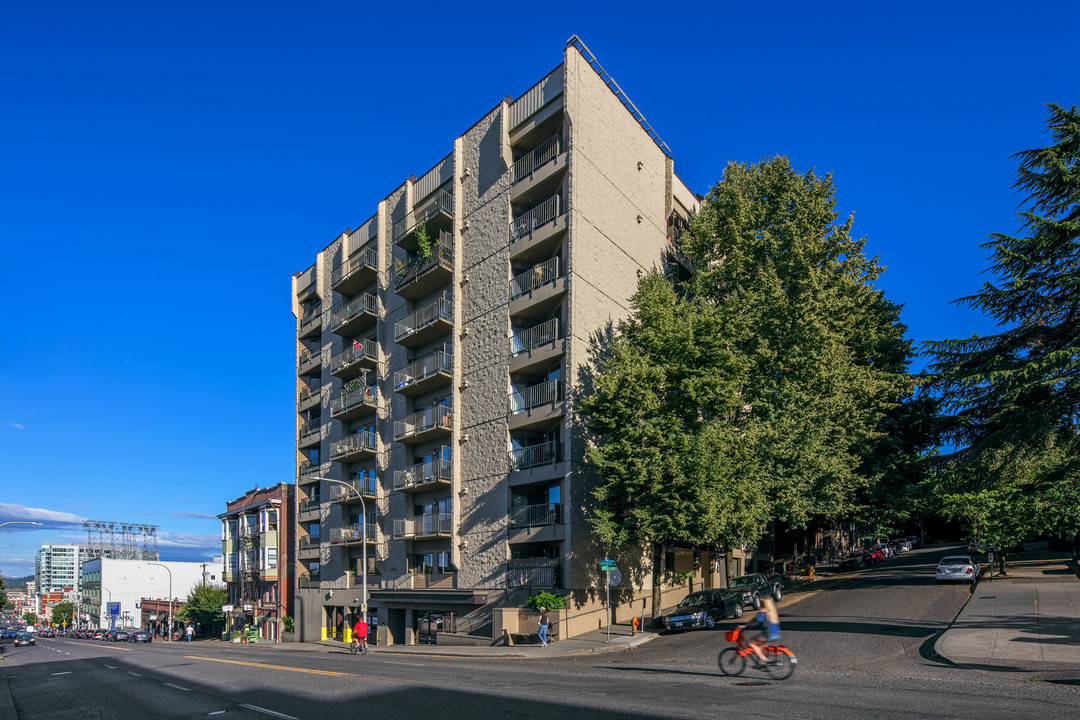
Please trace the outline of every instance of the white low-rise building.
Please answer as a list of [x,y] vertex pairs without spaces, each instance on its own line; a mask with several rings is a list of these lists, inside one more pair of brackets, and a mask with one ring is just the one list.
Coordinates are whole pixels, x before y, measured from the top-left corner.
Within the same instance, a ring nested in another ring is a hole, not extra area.
[[[114,617],[116,628],[139,625],[141,598],[173,599],[176,605],[183,603],[193,588],[203,583],[206,563],[195,562],[128,560],[97,558],[82,563],[82,597],[80,609],[81,624],[96,628],[112,627]],[[115,605],[115,613],[110,614],[110,602]]]

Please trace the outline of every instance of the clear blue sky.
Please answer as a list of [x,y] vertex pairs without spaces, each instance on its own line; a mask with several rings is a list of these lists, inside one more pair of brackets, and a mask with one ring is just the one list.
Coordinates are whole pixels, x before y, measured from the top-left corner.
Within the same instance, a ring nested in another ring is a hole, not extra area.
[[294,469],[294,320],[290,312],[290,275],[311,265],[318,250],[374,213],[376,203],[410,175],[424,172],[452,150],[452,140],[507,95],[518,95],[560,62],[566,39],[578,33],[672,149],[678,175],[695,191],[705,193],[728,163],[783,153],[799,168],[834,173],[841,212],[856,211],[855,229],[889,268],[879,286],[899,303],[914,341],[987,332],[985,319],[948,303],[977,289],[987,253],[977,247],[993,231],[1016,231],[1012,152],[1045,144],[1043,103],[1080,101],[1076,2],[738,3],[473,4],[369,3],[198,2],[8,3],[0,29],[0,250],[5,298],[0,315],[0,520],[38,518],[48,524],[41,530],[11,526],[0,530],[0,570],[6,576],[28,574],[41,542],[83,540],[82,518],[158,524],[164,558],[203,560],[221,549],[216,514],[251,487],[292,480]]

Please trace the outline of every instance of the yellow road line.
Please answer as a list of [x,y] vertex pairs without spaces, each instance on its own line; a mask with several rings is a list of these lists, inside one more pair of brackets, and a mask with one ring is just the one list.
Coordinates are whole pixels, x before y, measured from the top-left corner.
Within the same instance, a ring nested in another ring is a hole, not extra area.
[[267,669],[271,669],[321,675],[341,677],[352,677],[373,679],[385,682],[394,682],[404,684],[410,684],[406,682],[398,680],[390,680],[383,677],[362,675],[350,673],[299,668],[295,667],[231,660],[196,656],[182,656],[186,659],[195,659],[207,661],[248,666]]
[[65,641],[67,645],[68,644],[78,645],[82,646],[99,647],[103,647],[109,649],[128,652],[133,651],[129,648],[114,647],[114,645],[110,645],[95,643],[84,643]]

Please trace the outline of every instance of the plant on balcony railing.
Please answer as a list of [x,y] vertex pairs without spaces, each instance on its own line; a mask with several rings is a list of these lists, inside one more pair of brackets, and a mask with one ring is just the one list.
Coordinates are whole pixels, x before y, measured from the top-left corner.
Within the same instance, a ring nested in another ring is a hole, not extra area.
[[336,416],[359,404],[374,406],[377,405],[378,399],[377,387],[373,385],[364,385],[364,378],[356,378],[343,384],[340,397],[334,398],[331,403],[331,414]]
[[429,270],[439,265],[453,266],[453,251],[449,233],[442,232],[440,236],[440,240],[430,244],[427,254],[418,253],[410,255],[405,261],[395,261],[394,276],[395,289],[400,289],[412,282]]

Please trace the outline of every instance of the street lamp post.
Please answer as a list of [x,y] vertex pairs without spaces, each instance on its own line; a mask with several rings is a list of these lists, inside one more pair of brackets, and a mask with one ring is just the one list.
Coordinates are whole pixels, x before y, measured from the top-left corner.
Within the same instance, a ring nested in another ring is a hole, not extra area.
[[362,519],[361,523],[362,533],[363,566],[362,579],[362,598],[361,609],[363,620],[367,623],[367,554],[368,550],[367,545],[367,523],[366,504],[361,494],[352,484],[339,480],[312,475],[308,477],[322,481],[334,483],[344,486],[356,494],[356,498],[360,500],[362,509]]
[[[111,589],[103,587],[101,588],[109,593],[109,598],[108,603],[110,604],[112,603],[111,598]],[[109,614],[110,620],[110,630],[115,629],[111,613]],[[99,626],[100,624],[100,606],[99,608]]]
[[0,523],[0,527],[12,524],[26,524],[30,525],[41,526],[43,523],[36,521],[5,521],[7,522]]
[[173,605],[172,582],[171,569],[162,563],[148,562],[147,564],[160,566],[166,569],[169,575],[169,618],[166,642],[171,642],[173,619]]

